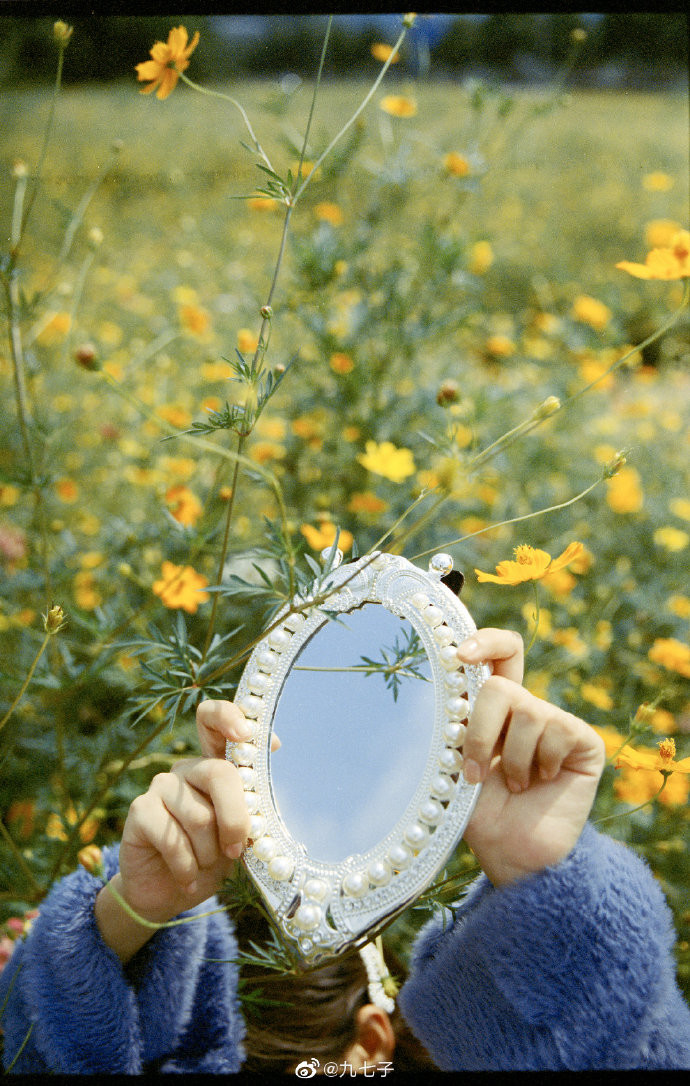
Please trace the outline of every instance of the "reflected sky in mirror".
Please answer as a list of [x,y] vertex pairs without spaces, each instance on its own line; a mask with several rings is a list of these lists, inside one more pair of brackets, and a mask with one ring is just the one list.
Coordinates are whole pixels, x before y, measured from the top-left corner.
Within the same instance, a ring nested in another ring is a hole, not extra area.
[[272,788],[277,809],[293,838],[304,843],[311,858],[332,864],[375,846],[393,827],[411,800],[427,759],[434,721],[434,691],[429,660],[412,626],[377,604],[368,604],[327,623],[305,646],[288,676],[276,708],[273,726],[283,745],[270,758]]

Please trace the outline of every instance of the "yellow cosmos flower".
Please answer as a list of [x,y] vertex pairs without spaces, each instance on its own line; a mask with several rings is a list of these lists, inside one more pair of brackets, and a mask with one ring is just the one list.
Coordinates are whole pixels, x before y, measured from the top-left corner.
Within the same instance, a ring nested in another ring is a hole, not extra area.
[[248,199],[248,205],[251,210],[260,211],[272,211],[277,210],[280,202],[271,197],[256,195]]
[[677,234],[682,228],[681,224],[673,220],[661,219],[656,219],[647,223],[645,227],[645,240],[646,244],[649,249],[660,248],[667,248],[671,246]]
[[467,177],[471,172],[471,167],[470,163],[466,157],[458,152],[452,151],[444,156],[443,162],[445,170],[450,174],[457,177]]
[[371,54],[374,59],[384,63],[390,58],[392,64],[398,63],[400,59],[400,55],[397,51],[393,56],[393,50],[391,46],[384,43],[377,42],[372,44],[371,49]]
[[683,519],[690,521],[690,500],[686,499],[680,498],[669,501],[669,508],[673,514]]
[[87,569],[76,574],[73,581],[73,589],[75,601],[80,608],[84,610],[95,610],[102,602],[102,597],[97,589],[94,574]]
[[56,492],[61,501],[71,504],[75,502],[79,495],[79,487],[72,479],[66,478],[62,478],[56,482]]
[[[686,776],[676,773],[663,778],[656,771],[621,765],[619,777],[614,781],[613,788],[616,798],[635,807],[646,804],[655,799],[666,807],[686,806],[690,793],[690,785]],[[664,789],[660,792],[660,784],[665,780]]]
[[598,708],[604,710],[609,710],[613,708],[614,702],[608,691],[595,683],[583,683],[580,689],[581,694],[583,698]]
[[485,348],[488,354],[496,358],[503,357],[509,357],[515,352],[516,348],[515,343],[506,334],[493,334],[486,339]]
[[642,507],[644,498],[639,473],[633,468],[627,465],[620,468],[616,474],[606,480],[607,490],[606,501],[613,512],[624,514],[638,512]]
[[470,272],[475,275],[482,275],[486,273],[493,263],[494,257],[492,246],[487,240],[481,240],[474,243],[471,248],[468,266]]
[[383,98],[380,103],[380,108],[385,112],[392,116],[400,118],[409,118],[417,115],[417,105],[414,99],[400,95],[388,95]]
[[609,322],[612,316],[611,310],[602,302],[588,295],[580,295],[574,300],[572,311],[573,318],[583,323],[588,324],[597,331],[603,330]]
[[165,500],[174,519],[186,526],[194,526],[203,512],[203,506],[194,493],[183,485],[174,485],[167,490]]
[[336,203],[329,201],[323,201],[316,204],[314,211],[317,218],[328,223],[333,226],[338,226],[342,224],[344,220],[344,216],[342,210]]
[[516,585],[524,582],[541,580],[547,573],[554,573],[562,569],[580,555],[583,549],[583,543],[573,541],[558,558],[554,559],[546,552],[525,544],[519,545],[515,550],[515,560],[506,560],[496,565],[496,574],[491,574],[475,569],[478,581],[509,585]]
[[62,341],[70,329],[72,321],[70,314],[66,312],[59,312],[51,315],[48,321],[44,325],[36,337],[38,343],[44,346],[51,346],[56,343]]
[[675,235],[667,247],[654,248],[647,255],[644,264],[622,261],[616,264],[617,268],[625,271],[637,278],[663,280],[673,280],[690,277],[690,232],[686,230],[679,230]]
[[[328,547],[332,546],[336,536],[337,530],[336,526],[330,521],[324,521],[318,528],[308,524],[301,525],[300,531],[312,549],[321,551]],[[344,552],[351,548],[353,541],[352,533],[344,529],[340,529],[338,540],[338,548]]]
[[167,43],[156,41],[150,51],[151,59],[135,66],[138,81],[150,83],[141,89],[141,93],[148,94],[156,89],[156,97],[162,100],[168,97],[178,82],[179,76],[189,65],[189,57],[198,43],[200,34],[196,32],[188,45],[188,32],[183,25],[169,31]]
[[366,442],[365,452],[357,457],[358,461],[369,471],[381,475],[393,482],[399,483],[414,473],[416,469],[411,451],[405,448],[399,448],[389,441],[385,441],[379,444],[371,440]]
[[675,638],[657,638],[648,653],[649,660],[671,670],[677,672],[685,677],[690,679],[690,646]]
[[374,515],[384,512],[388,507],[388,503],[370,491],[352,493],[348,505],[348,510],[356,514],[370,514]]
[[642,180],[643,187],[646,191],[655,192],[663,192],[668,191],[674,186],[674,179],[666,173],[662,171],[654,171],[645,175]]
[[664,526],[655,531],[653,537],[655,543],[660,546],[673,553],[685,549],[690,541],[690,536],[686,531],[670,526]]
[[257,350],[259,339],[256,333],[249,329],[245,328],[241,328],[237,334],[237,347],[241,354],[252,354]]
[[676,750],[674,738],[667,738],[659,742],[657,751],[648,748],[632,749],[625,746],[619,753],[616,760],[616,766],[624,765],[636,768],[651,770],[657,770],[663,773],[672,773],[676,772],[690,774],[690,758],[675,761]]
[[208,593],[202,590],[210,583],[203,575],[199,574],[190,566],[179,567],[168,561],[163,561],[161,578],[153,583],[152,587],[153,593],[160,597],[165,606],[176,609],[180,608],[191,614],[195,614],[200,603],[205,602],[210,598]]
[[210,318],[208,312],[199,306],[192,304],[181,305],[179,312],[180,322],[185,330],[191,334],[199,337],[203,337],[208,333],[210,326]]

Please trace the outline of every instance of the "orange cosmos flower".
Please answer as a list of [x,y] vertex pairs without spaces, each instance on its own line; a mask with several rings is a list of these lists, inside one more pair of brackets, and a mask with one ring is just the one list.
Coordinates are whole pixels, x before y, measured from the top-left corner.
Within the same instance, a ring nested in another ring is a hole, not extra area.
[[343,352],[334,352],[331,356],[329,362],[330,367],[333,372],[341,375],[350,373],[354,368],[354,363],[350,356]]
[[622,261],[616,264],[617,268],[623,270],[636,277],[644,279],[671,280],[690,277],[690,232],[680,229],[674,236],[667,247],[654,248],[647,255],[644,264]]
[[690,774],[690,757],[677,761],[675,759],[676,751],[674,738],[667,738],[659,742],[657,751],[650,749],[631,749],[625,746],[619,753],[616,760],[616,768],[622,765],[649,770],[657,770],[663,773],[670,773],[677,772]]
[[496,565],[496,574],[485,573],[475,569],[479,581],[510,585],[515,585],[532,580],[540,580],[548,573],[554,573],[562,569],[580,555],[583,549],[583,543],[573,541],[558,558],[554,559],[545,551],[523,544],[515,549],[515,560],[506,560]]
[[179,76],[189,65],[189,58],[199,41],[199,31],[195,33],[191,41],[188,45],[188,32],[183,25],[169,31],[167,43],[156,41],[150,51],[151,60],[136,64],[137,80],[149,83],[148,87],[141,88],[141,93],[148,94],[156,89],[156,97],[162,100],[168,97],[178,82]]
[[167,490],[165,497],[166,502],[169,507],[171,515],[180,523],[186,526],[194,526],[203,512],[203,506],[194,493],[183,485],[174,485]]
[[443,162],[447,172],[454,176],[461,177],[465,177],[469,175],[471,171],[471,167],[469,162],[465,156],[455,151],[451,151],[445,155]]
[[690,646],[675,638],[657,638],[648,653],[649,660],[686,677],[690,679]]
[[374,59],[384,63],[390,58],[392,64],[398,63],[400,59],[400,55],[398,51],[393,55],[393,51],[392,47],[384,43],[372,43],[371,50],[371,54]]
[[210,598],[208,593],[201,590],[208,585],[208,581],[204,576],[199,574],[190,566],[181,567],[165,560],[162,564],[162,577],[152,585],[152,590],[168,608],[180,608],[191,614],[195,614],[200,603],[205,602]]
[[[300,531],[311,548],[320,551],[332,545],[335,539],[337,530],[336,526],[328,521],[324,521],[318,528],[308,524],[301,525]],[[351,548],[353,540],[352,534],[348,530],[340,529],[338,540],[339,549],[346,551]]]
[[388,95],[381,100],[380,107],[383,111],[393,116],[400,118],[409,118],[415,116],[417,112],[417,104],[413,99],[400,95]]

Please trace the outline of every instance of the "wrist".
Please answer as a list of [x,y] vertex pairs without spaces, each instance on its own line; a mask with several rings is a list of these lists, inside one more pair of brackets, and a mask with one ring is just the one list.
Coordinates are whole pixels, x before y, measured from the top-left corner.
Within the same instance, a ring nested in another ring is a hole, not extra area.
[[123,880],[119,871],[98,893],[94,907],[96,923],[104,942],[113,950],[125,965],[149,940],[155,933],[155,929],[139,922],[124,908],[118,897],[122,898],[142,919],[154,923],[164,923],[172,917],[162,910],[146,910],[145,914],[129,902],[123,890]]

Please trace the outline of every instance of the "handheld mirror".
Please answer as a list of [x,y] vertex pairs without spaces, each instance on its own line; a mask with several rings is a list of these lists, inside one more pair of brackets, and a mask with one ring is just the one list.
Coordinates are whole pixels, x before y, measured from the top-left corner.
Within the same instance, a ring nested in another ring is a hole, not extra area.
[[[452,559],[443,553],[433,556],[427,573],[400,556],[376,552],[330,570],[318,586],[316,598],[299,599],[281,613],[249,659],[234,697],[253,727],[250,741],[227,744],[227,756],[239,768],[251,817],[250,840],[242,859],[277,926],[306,963],[314,963],[362,943],[426,889],[446,862],[469,821],[480,786],[467,784],[461,773],[464,726],[480,686],[490,672],[486,666],[463,667],[454,648],[477,628],[465,607],[440,579],[452,571]],[[278,751],[270,753],[273,729],[283,743]]]

